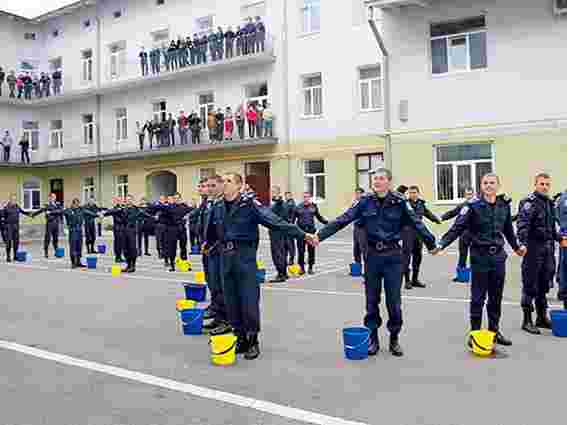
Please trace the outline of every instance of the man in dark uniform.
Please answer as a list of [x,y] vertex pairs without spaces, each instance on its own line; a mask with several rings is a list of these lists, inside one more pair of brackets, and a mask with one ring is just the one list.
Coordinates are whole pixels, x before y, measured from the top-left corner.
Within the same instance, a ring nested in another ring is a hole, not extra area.
[[51,193],[48,197],[48,205],[32,214],[32,217],[35,217],[42,213],[46,213],[46,222],[44,240],[44,254],[45,258],[48,258],[48,252],[50,241],[53,245],[54,252],[58,247],[59,229],[63,213],[63,207],[57,202],[55,193]]
[[[150,256],[149,249],[149,236],[155,234],[155,227],[156,225],[154,216],[153,216],[146,213],[139,216],[137,246],[138,256],[142,256],[142,240],[143,242],[143,255]],[[145,212],[147,208],[147,200],[143,197],[141,201],[139,207],[141,211]]]
[[[354,262],[357,263],[362,264],[362,260],[365,259],[367,242],[366,233],[365,234],[364,224],[362,220],[358,220],[354,222],[353,235],[353,254]],[[358,187],[355,192],[355,197],[354,202],[359,202],[364,194],[364,189]]]
[[192,211],[188,214],[189,229],[190,247],[201,246],[199,231],[199,215],[194,212],[198,210],[198,207],[195,199],[192,199],[191,203]]
[[5,245],[7,244],[6,225],[6,220],[3,208],[0,208],[0,235]]
[[[470,236],[466,231],[459,239],[459,243],[458,247],[459,251],[459,255],[457,267],[459,269],[465,269],[467,266],[467,260],[469,251],[470,243]],[[453,218],[458,216],[463,207],[471,200],[474,198],[474,190],[471,188],[467,188],[465,191],[465,202],[458,205],[453,209],[444,213],[441,217],[441,221],[447,221]],[[453,282],[459,282],[458,276],[453,279]]]
[[71,266],[72,268],[85,267],[81,262],[83,236],[82,231],[85,219],[88,216],[95,218],[99,215],[98,214],[84,208],[80,207],[80,200],[76,198],[72,200],[71,208],[63,209],[63,215],[67,224],[69,236],[69,243]]
[[245,354],[245,358],[249,360],[257,358],[260,353],[258,335],[260,328],[260,286],[256,279],[257,265],[257,248],[256,241],[259,237],[258,225],[262,224],[272,230],[277,230],[302,240],[307,239],[313,243],[314,235],[306,235],[301,229],[274,215],[269,208],[264,207],[255,199],[241,192],[243,183],[241,175],[234,173],[223,175],[224,189],[224,195],[223,199],[214,204],[213,223],[217,228],[217,232],[222,250],[223,287],[229,320],[238,338],[236,352]]
[[[165,228],[166,224],[166,217],[161,211],[157,211],[154,216],[156,221],[155,229],[156,245],[158,253],[158,258],[162,259],[165,258],[164,237]],[[167,204],[167,199],[164,195],[160,195],[158,203],[161,204]]]
[[[277,276],[269,281],[272,283],[282,283],[288,280],[286,254],[286,235],[283,233],[276,230],[270,230],[269,232],[272,260],[277,272]],[[272,204],[271,209],[274,214],[287,222],[289,218],[289,213],[286,208],[283,197],[281,195],[281,190],[279,186],[274,186],[272,189]]]
[[223,280],[221,263],[222,259],[221,255],[222,251],[217,227],[213,222],[213,215],[215,203],[221,200],[223,195],[223,181],[221,176],[216,175],[208,178],[206,183],[208,196],[205,209],[203,213],[203,250],[203,261],[208,265],[205,269],[206,279],[211,296],[211,302],[206,311],[207,318],[214,318],[211,322],[204,325],[202,329],[209,330],[211,335],[220,335],[231,331],[232,329],[228,321],[226,305],[223,290]]
[[[176,238],[179,243],[180,257],[183,261],[188,259],[187,243],[188,241],[187,232],[187,221],[185,217],[192,211],[192,208],[183,201],[180,193],[176,193],[175,198],[175,202],[178,206],[177,210],[178,210],[176,218],[177,234]],[[185,214],[181,213],[185,210]]]
[[[551,323],[547,315],[547,294],[551,287],[555,271],[555,241],[560,242],[561,239],[556,229],[555,214],[555,205],[549,194],[551,187],[551,177],[545,173],[540,173],[535,178],[535,191],[526,198],[520,201],[518,210],[517,233],[519,242],[527,247],[527,254],[522,261],[522,295],[521,304],[523,312],[523,318],[522,329],[531,334],[541,334],[538,328],[551,329]],[[532,320],[532,313],[534,309],[534,301],[537,317],[535,327]]]
[[143,46],[139,54],[141,69],[142,76],[144,76],[148,75],[148,55]]
[[[311,234],[316,233],[315,218],[323,224],[327,224],[328,222],[320,213],[316,204],[312,202],[312,198],[310,192],[304,192],[304,202],[298,205],[295,209],[295,214],[294,218],[300,229],[307,233]],[[305,275],[305,246],[306,244],[304,239],[297,240],[298,256],[298,261],[300,268],[300,274]],[[310,274],[314,274],[313,267],[315,263],[315,247],[309,243],[308,248],[308,263],[309,267],[308,272]]]
[[401,194],[390,190],[392,176],[390,171],[382,167],[373,172],[373,194],[362,198],[354,203],[346,212],[317,232],[318,240],[323,241],[354,221],[361,220],[367,235],[367,259],[365,270],[366,315],[364,321],[365,326],[371,330],[368,355],[376,355],[379,349],[378,329],[382,323],[379,310],[380,299],[383,284],[386,295],[386,302],[389,318],[387,325],[390,335],[389,349],[392,355],[399,357],[404,354],[399,343],[399,334],[403,325],[401,306],[401,276],[402,268],[400,241],[402,228],[408,225],[413,226],[423,240],[429,250],[435,249],[435,238],[417,217],[410,205]]
[[563,302],[564,309],[567,309],[567,191],[566,191],[559,195],[557,202],[557,215],[559,223],[561,240],[560,245],[560,265],[558,269],[559,276],[559,284],[558,299]]
[[126,273],[134,273],[136,270],[136,263],[138,255],[137,244],[137,238],[138,224],[147,213],[135,205],[133,195],[128,195],[126,205],[121,211],[123,217],[124,227],[124,252],[126,257],[127,265],[122,271]]
[[[424,288],[426,285],[419,281],[419,274],[422,258],[423,244],[412,226],[408,226],[402,230],[402,251],[403,271],[405,279],[405,289],[412,289],[412,287]],[[425,201],[419,197],[420,193],[418,186],[410,186],[408,190],[408,201],[415,213],[418,219],[422,221],[424,216],[434,223],[440,224],[442,222],[427,207]],[[412,268],[412,276],[410,281],[409,273],[410,260]]]
[[[88,254],[95,254],[96,230],[96,218],[91,215],[85,215],[84,220],[85,239],[87,251]],[[97,214],[102,210],[96,204],[94,198],[90,198],[87,202],[86,206],[84,206],[85,209]]]
[[104,214],[104,216],[112,216],[113,220],[113,247],[115,258],[115,263],[120,263],[124,261],[122,257],[122,253],[124,252],[124,226],[125,226],[123,214],[122,215],[121,211],[124,205],[123,200],[119,197],[114,197],[112,201],[113,205],[113,209],[107,210]]
[[25,215],[29,217],[33,217],[33,213],[24,211],[20,208],[16,201],[16,195],[11,195],[10,200],[4,205],[3,212],[5,222],[6,248],[7,262],[11,262],[13,257],[14,262],[16,259],[16,254],[19,249],[19,233],[20,215]]
[[[525,247],[518,244],[511,220],[511,199],[505,195],[497,195],[500,185],[499,177],[495,174],[489,173],[481,178],[481,198],[469,201],[461,210],[458,217],[449,231],[442,237],[434,254],[446,248],[459,237],[468,231],[471,238],[471,267],[472,271],[470,313],[470,319],[471,331],[481,330],[482,319],[485,301],[488,294],[487,312],[488,318],[488,329],[496,333],[495,342],[501,345],[512,345],[511,341],[503,336],[499,327],[502,300],[506,274],[506,262],[507,256],[504,246],[504,237],[518,256],[524,256],[527,251]],[[469,348],[472,343],[469,337]]]
[[[287,212],[287,221],[293,224],[295,219],[295,211],[296,205],[295,201],[291,192],[285,192],[284,196],[285,198],[285,205]],[[296,244],[294,239],[287,237],[286,240],[286,260],[290,266],[291,265],[294,264],[295,260],[296,250]]]

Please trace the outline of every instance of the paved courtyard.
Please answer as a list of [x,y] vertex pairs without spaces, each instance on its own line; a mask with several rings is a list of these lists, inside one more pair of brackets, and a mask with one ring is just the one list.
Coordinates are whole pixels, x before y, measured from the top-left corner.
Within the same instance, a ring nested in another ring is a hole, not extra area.
[[[439,257],[424,256],[423,280],[429,285],[426,289],[404,290],[404,328],[400,340],[407,355],[395,359],[382,349],[377,357],[359,362],[344,360],[341,328],[361,323],[364,303],[362,280],[347,275],[352,256],[348,230],[340,237],[324,242],[318,250],[317,274],[276,285],[264,284],[262,295],[261,357],[255,361],[240,360],[232,367],[211,366],[207,336],[182,336],[174,302],[184,295],[181,283],[191,281],[194,273],[168,273],[156,256],[140,258],[137,274],[116,278],[111,275],[112,255],[100,256],[97,270],[70,270],[68,259],[43,259],[38,241],[26,246],[33,260],[25,264],[0,264],[0,387],[2,391],[0,425],[160,425],[164,424],[235,425],[348,424],[422,425],[514,425],[563,423],[564,382],[567,342],[546,332],[541,336],[529,336],[520,330],[519,285],[519,258],[510,258],[502,328],[515,344],[496,358],[477,359],[464,349],[468,304],[468,285],[451,283],[456,257],[454,249]],[[261,242],[261,257],[266,262],[269,278],[274,275],[267,241]],[[199,256],[193,256],[193,271],[202,269]],[[382,347],[387,346],[386,334],[381,330]],[[548,296],[554,302],[556,288]]]

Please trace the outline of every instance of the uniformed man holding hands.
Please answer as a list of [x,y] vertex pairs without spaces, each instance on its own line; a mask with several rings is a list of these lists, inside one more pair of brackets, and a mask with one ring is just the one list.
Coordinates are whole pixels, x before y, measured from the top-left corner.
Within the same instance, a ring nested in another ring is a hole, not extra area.
[[12,260],[16,261],[16,254],[19,250],[20,230],[20,215],[24,215],[29,217],[33,217],[33,213],[25,211],[17,204],[16,195],[13,194],[5,205],[1,212],[4,216],[6,241],[6,250],[7,262],[11,262]]
[[[469,201],[461,210],[457,219],[449,231],[442,237],[434,254],[439,253],[467,231],[471,237],[471,265],[472,273],[470,311],[470,321],[471,331],[480,330],[482,325],[482,318],[485,301],[488,295],[487,311],[488,317],[488,329],[496,333],[495,342],[501,345],[512,345],[511,341],[503,336],[500,330],[501,307],[506,273],[506,264],[507,254],[504,248],[504,238],[518,256],[524,256],[527,251],[526,247],[518,244],[512,223],[510,204],[512,200],[505,195],[497,195],[500,187],[500,179],[496,174],[490,173],[481,178],[481,198]],[[469,347],[472,342],[469,338]]]
[[[292,194],[290,191],[284,193],[285,201],[285,206],[288,214],[287,221],[293,224],[294,219],[296,204]],[[290,266],[295,263],[296,246],[295,239],[287,237],[286,240],[286,260]]]
[[94,218],[98,216],[98,214],[80,206],[80,201],[76,198],[72,200],[71,208],[63,209],[63,215],[67,224],[68,230],[71,267],[74,268],[83,268],[85,267],[81,262],[83,235],[82,233],[85,217],[89,216]]
[[[517,228],[518,241],[527,248],[527,254],[522,261],[522,295],[521,304],[523,312],[523,318],[522,329],[531,334],[541,334],[538,328],[551,329],[551,323],[547,315],[547,294],[551,288],[555,270],[555,241],[560,242],[561,238],[556,228],[555,215],[555,206],[553,201],[549,196],[551,185],[551,176],[545,173],[541,173],[535,176],[535,191],[519,202]],[[532,319],[532,313],[534,309],[534,301],[537,318],[534,326]]]
[[559,232],[561,237],[560,248],[560,260],[559,275],[560,273],[559,282],[558,299],[563,302],[563,306],[567,311],[567,190],[560,195],[560,196],[557,202],[557,214],[559,222],[560,230]]
[[413,227],[431,252],[435,247],[435,238],[418,218],[410,204],[402,195],[390,189],[392,177],[391,172],[383,167],[373,172],[373,193],[354,202],[350,209],[317,232],[318,240],[323,241],[354,221],[361,220],[368,238],[367,257],[365,272],[366,315],[364,319],[365,326],[371,330],[368,355],[376,355],[379,349],[378,328],[383,324],[379,310],[382,288],[384,286],[386,297],[386,302],[389,318],[387,326],[390,333],[389,350],[391,354],[398,357],[403,356],[403,351],[399,343],[399,334],[402,327],[401,292],[402,254],[400,243],[402,228],[408,225]]
[[[308,192],[304,192],[304,202],[298,205],[295,210],[294,220],[300,229],[307,233],[312,234],[316,233],[315,218],[323,224],[327,224],[328,222],[320,213],[317,205],[313,203],[311,194]],[[305,251],[306,243],[304,239],[299,239],[297,242],[298,254],[298,261],[300,268],[300,274],[305,275]],[[308,243],[308,274],[315,274],[313,269],[315,262],[315,247]]]
[[48,197],[48,205],[32,214],[32,218],[40,214],[45,213],[46,217],[46,222],[44,240],[44,254],[45,258],[48,258],[48,250],[51,241],[55,253],[58,247],[59,228],[63,214],[63,207],[57,202],[55,193],[51,193]]
[[[88,254],[95,254],[96,230],[96,217],[89,215],[85,215],[84,227],[85,231],[85,241]],[[94,198],[90,198],[84,208],[96,214],[103,210],[97,206]]]
[[[281,232],[273,230],[269,230],[271,252],[272,260],[277,271],[277,276],[269,281],[272,283],[282,283],[288,280],[286,254],[286,235]],[[281,190],[279,186],[274,186],[272,189],[272,204],[271,208],[272,212],[283,220],[288,221],[289,214],[286,208],[283,197],[281,195]]]

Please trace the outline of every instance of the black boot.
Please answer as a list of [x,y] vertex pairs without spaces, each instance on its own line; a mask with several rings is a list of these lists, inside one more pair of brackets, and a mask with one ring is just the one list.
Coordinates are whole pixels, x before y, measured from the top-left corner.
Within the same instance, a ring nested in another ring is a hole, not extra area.
[[305,275],[305,269],[303,265],[300,265],[299,275],[301,275],[299,276]]
[[244,355],[245,359],[250,360],[256,359],[260,354],[258,335],[255,333],[249,335],[248,340],[248,349]]
[[130,268],[128,272],[131,273],[135,273],[136,269],[136,258],[135,258],[133,259],[132,259],[130,264]]
[[217,326],[216,326],[210,330],[210,335],[221,335],[226,334],[232,332],[232,328],[228,322],[224,321],[215,321],[217,322]]
[[403,351],[399,343],[399,339],[397,335],[391,335],[390,339],[390,343],[389,350],[392,355],[396,357],[399,357],[403,356]]
[[127,265],[122,270],[123,273],[129,273],[131,268],[131,261],[129,258],[127,261]]
[[308,272],[309,275],[313,275],[315,273],[313,269],[313,265],[309,265]]
[[170,262],[170,267],[169,271],[171,272],[175,272],[176,271],[175,268],[175,259],[171,259]]
[[410,279],[409,270],[408,272],[404,272],[405,288],[406,289],[412,289],[412,285]]
[[566,311],[567,309],[567,300],[564,300],[563,303],[563,307]]
[[506,346],[510,346],[512,345],[512,341],[504,336],[503,335],[500,331],[496,331],[495,339],[494,342],[499,345]]
[[551,322],[548,317],[546,309],[538,309],[537,312],[537,316],[535,326],[538,328],[548,329],[552,329],[552,325]]
[[287,278],[285,276],[278,274],[277,276],[269,281],[271,283],[281,283],[286,282]]
[[411,283],[412,287],[423,288],[427,287],[426,286],[426,285],[419,281],[418,277],[419,273],[419,270],[413,270],[412,275],[412,279]]
[[77,267],[76,262],[76,260],[74,256],[70,256],[71,264],[72,269],[75,269]]
[[377,354],[379,350],[379,346],[378,331],[379,330],[375,329],[371,331],[369,341],[368,351],[368,355],[373,356]]
[[44,256],[46,259],[49,258],[48,251],[49,250],[45,250],[44,252]]
[[524,309],[523,312],[523,317],[522,330],[523,330],[531,334],[537,335],[541,334],[540,330],[533,324],[531,311],[528,309]]
[[236,354],[242,354],[247,352],[249,347],[248,339],[244,333],[237,333],[237,337]]

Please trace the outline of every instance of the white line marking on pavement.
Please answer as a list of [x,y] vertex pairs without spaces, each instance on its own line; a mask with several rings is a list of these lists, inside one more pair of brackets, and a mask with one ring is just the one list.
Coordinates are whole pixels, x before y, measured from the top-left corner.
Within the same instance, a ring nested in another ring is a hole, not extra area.
[[199,397],[255,410],[272,415],[307,423],[322,425],[368,425],[361,422],[351,421],[314,412],[247,397],[232,393],[225,392],[159,377],[143,373],[95,362],[47,351],[11,342],[0,340],[0,348],[21,353],[35,357],[56,362],[64,365],[73,366],[137,382],[148,385],[155,386]]

